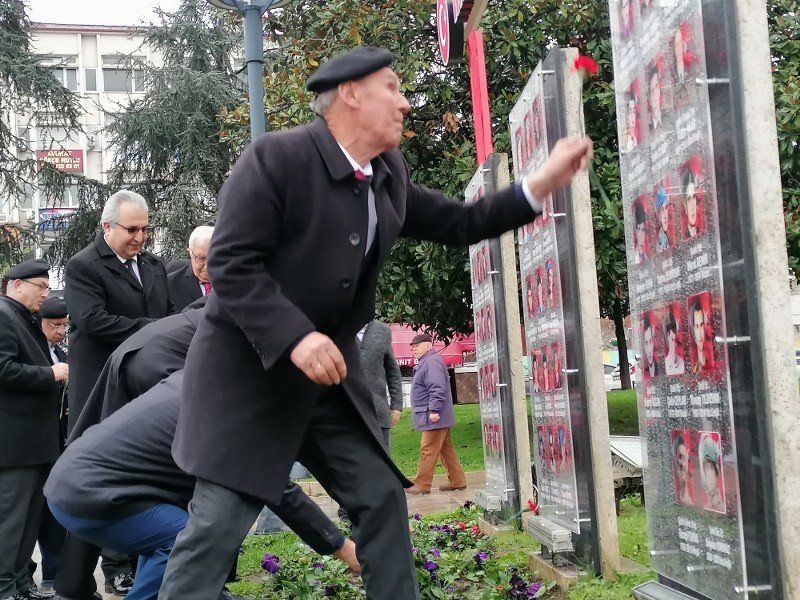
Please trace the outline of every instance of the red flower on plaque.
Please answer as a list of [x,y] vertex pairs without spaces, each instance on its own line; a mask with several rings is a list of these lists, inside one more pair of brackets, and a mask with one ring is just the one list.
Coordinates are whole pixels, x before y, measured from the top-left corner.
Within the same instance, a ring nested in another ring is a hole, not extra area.
[[573,65],[575,70],[580,72],[584,79],[588,76],[594,76],[598,74],[599,68],[598,63],[590,57],[585,55],[579,55],[575,60]]
[[529,510],[535,514],[538,514],[538,506],[533,500],[529,499],[528,499],[527,503]]

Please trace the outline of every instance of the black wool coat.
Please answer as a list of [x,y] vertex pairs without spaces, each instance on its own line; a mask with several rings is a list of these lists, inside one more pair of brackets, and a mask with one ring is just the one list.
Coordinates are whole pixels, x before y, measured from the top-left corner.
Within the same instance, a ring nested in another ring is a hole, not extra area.
[[[315,401],[324,388],[311,382],[289,360],[290,351],[301,338],[315,330],[330,336],[342,353],[349,370],[341,388],[355,407],[362,425],[374,435],[376,449],[383,445],[370,389],[360,364],[356,332],[373,317],[375,292],[379,269],[399,236],[463,246],[528,223],[536,216],[519,189],[510,188],[468,205],[411,182],[407,165],[398,150],[386,152],[372,160],[378,235],[369,256],[365,257],[368,222],[367,186],[354,178],[353,169],[322,119],[309,125],[263,135],[250,145],[234,167],[219,196],[220,211],[207,261],[213,290],[187,357],[182,405],[173,452],[178,465],[193,475],[262,499],[278,501],[309,423]],[[398,469],[394,469],[405,485],[410,485]]]
[[90,427],[100,422],[175,372],[183,368],[190,343],[204,310],[200,308],[169,316],[149,324],[124,341],[109,357],[88,399],[69,436],[70,443],[79,437]]
[[176,311],[181,311],[203,295],[200,288],[200,284],[192,269],[190,264],[175,271],[168,273],[167,277],[169,290],[170,299],[173,303]]
[[162,261],[150,252],[142,251],[138,258],[138,267],[142,282],[141,286],[133,273],[127,270],[99,233],[95,242],[74,255],[66,264],[64,297],[70,317],[70,338],[69,427],[73,427],[106,361],[114,350],[127,338],[150,322],[173,313],[174,308],[169,298],[166,274]]
[[0,297],[0,468],[26,467],[54,462],[60,454],[59,431],[59,386],[55,379],[46,339],[36,319],[24,306],[7,297]]

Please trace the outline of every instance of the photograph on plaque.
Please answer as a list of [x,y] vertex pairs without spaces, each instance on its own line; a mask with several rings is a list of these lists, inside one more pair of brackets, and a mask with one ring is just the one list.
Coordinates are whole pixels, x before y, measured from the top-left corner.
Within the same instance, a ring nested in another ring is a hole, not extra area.
[[686,336],[684,334],[685,329],[681,302],[673,302],[664,308],[663,315],[662,328],[666,351],[664,357],[664,375],[671,376],[683,375],[685,371],[685,355],[684,344]]
[[717,369],[715,365],[713,344],[714,332],[711,316],[711,297],[709,292],[705,291],[688,297],[687,302],[687,312],[689,323],[689,329],[691,333],[690,350],[690,362],[693,373],[703,375],[713,375]]
[[687,105],[692,105],[697,101],[698,87],[694,80],[697,76],[696,70],[697,58],[692,46],[696,43],[696,36],[692,34],[692,21],[686,19],[674,28],[669,38],[670,71],[673,103],[675,110]]
[[623,140],[620,146],[621,150],[625,153],[633,151],[638,145],[642,139],[641,118],[641,105],[640,82],[636,78],[625,93],[623,98],[624,114],[625,118],[624,123],[624,133],[621,135]]
[[704,230],[703,183],[702,162],[700,156],[694,156],[678,168],[678,174],[680,185],[680,196],[682,209],[681,220],[682,239],[687,240],[702,234]]
[[663,373],[663,368],[661,362],[662,351],[661,338],[658,334],[660,330],[657,325],[656,310],[649,310],[642,314],[640,322],[642,356],[641,357],[641,371],[644,383],[647,384],[654,378],[661,376]]
[[662,57],[659,53],[647,66],[646,75],[646,88],[648,112],[648,125],[651,137],[655,137],[663,131],[664,124],[665,104],[663,78],[663,62]]
[[670,434],[672,452],[673,481],[675,500],[679,505],[691,506],[695,505],[694,466],[693,436],[690,430],[684,429],[671,429]]
[[655,220],[652,215],[648,216],[648,200],[646,194],[641,194],[632,202],[632,212],[634,223],[633,248],[634,262],[638,265],[644,264],[650,257],[652,253],[652,225]]
[[671,199],[671,178],[667,176],[655,186],[653,196],[654,209],[658,232],[656,238],[656,251],[660,253],[670,250],[675,244],[675,222],[673,206]]
[[726,514],[725,490],[723,474],[722,452],[720,435],[718,432],[700,431],[698,435],[698,441],[697,445],[701,486],[701,494],[702,508],[707,511]]

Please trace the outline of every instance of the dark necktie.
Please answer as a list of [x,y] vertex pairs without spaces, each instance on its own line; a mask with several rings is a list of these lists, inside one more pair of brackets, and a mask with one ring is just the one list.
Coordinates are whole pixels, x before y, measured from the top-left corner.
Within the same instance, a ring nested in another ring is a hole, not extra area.
[[123,263],[125,267],[141,285],[141,280],[139,276],[133,266],[133,263],[136,261],[133,259],[128,259]]

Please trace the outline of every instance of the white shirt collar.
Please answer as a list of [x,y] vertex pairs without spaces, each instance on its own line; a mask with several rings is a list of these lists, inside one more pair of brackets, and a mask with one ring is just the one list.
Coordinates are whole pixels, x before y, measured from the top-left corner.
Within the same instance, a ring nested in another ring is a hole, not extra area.
[[[113,250],[109,244],[109,247],[114,253],[120,261],[122,264],[126,263],[128,259],[125,258],[121,256]],[[133,257],[129,260],[132,260],[138,264],[138,253],[137,255]],[[104,239],[106,242],[107,245],[108,243],[107,239],[104,235]]]
[[373,171],[371,163],[367,163],[367,165],[363,167],[357,163],[341,144],[338,144],[340,148],[351,165],[354,171],[361,171],[364,175],[368,177],[372,177]]

